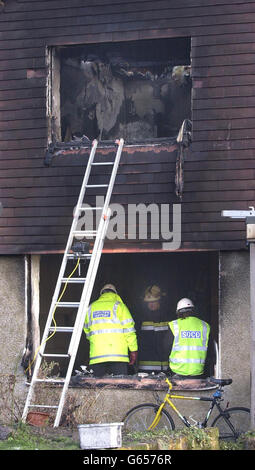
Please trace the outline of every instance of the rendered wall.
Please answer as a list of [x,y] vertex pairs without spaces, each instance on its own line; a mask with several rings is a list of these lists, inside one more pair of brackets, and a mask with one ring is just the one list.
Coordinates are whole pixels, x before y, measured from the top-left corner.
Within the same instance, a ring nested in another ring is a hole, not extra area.
[[4,423],[10,419],[13,415],[18,417],[20,404],[24,395],[25,387],[25,378],[21,362],[23,352],[25,344],[26,326],[25,306],[24,269],[24,256],[0,256],[0,325],[1,323],[0,333],[0,422]]
[[250,310],[249,267],[249,252],[222,252],[220,256],[220,304],[219,321],[220,353],[221,359],[220,364],[222,378],[232,377],[234,383],[227,389],[226,397],[230,400],[232,405],[249,406],[250,400]]

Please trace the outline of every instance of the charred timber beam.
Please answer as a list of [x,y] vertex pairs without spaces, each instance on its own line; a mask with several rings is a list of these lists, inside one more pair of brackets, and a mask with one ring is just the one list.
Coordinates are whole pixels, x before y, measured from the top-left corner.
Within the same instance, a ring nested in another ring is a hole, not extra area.
[[[88,138],[83,138],[79,140],[75,140],[68,142],[57,142],[49,144],[45,154],[44,164],[46,167],[50,167],[54,158],[58,156],[67,156],[80,154],[84,152],[88,152],[90,150],[92,143]],[[162,151],[172,152],[176,151],[179,146],[177,142],[176,138],[166,139],[162,139],[155,141],[150,141],[137,144],[133,143],[125,143],[125,152],[129,153],[133,153],[135,151],[145,152],[152,148],[155,152]],[[101,141],[98,146],[98,149],[102,151],[104,150],[108,151],[115,147],[115,142],[111,141]]]
[[[150,378],[141,378],[139,377],[133,378],[129,376],[118,377],[120,376],[112,377],[101,377],[103,378],[73,376],[70,385],[73,387],[78,387],[91,389],[98,388],[121,389],[144,390],[150,390],[165,391],[169,388],[164,379]],[[186,380],[175,380],[173,383],[173,390],[210,390],[216,388],[215,385],[208,380],[204,379],[188,379]]]
[[78,140],[73,140],[69,142],[51,142],[48,146],[45,156],[44,165],[48,167],[51,166],[52,161],[54,156],[61,154],[63,151],[68,150],[75,150],[79,151],[82,147],[87,149],[91,147],[92,146],[92,142],[85,136],[84,137]]

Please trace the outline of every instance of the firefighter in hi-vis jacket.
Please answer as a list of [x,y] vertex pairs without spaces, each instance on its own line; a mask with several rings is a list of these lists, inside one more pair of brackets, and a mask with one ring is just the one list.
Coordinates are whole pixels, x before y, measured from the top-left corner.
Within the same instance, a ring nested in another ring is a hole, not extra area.
[[139,347],[138,362],[139,372],[158,373],[167,371],[169,367],[169,354],[171,348],[169,326],[169,315],[162,303],[164,294],[158,285],[152,285],[146,288],[143,300],[144,302],[144,310],[142,313],[142,320],[139,335]]
[[90,356],[89,363],[95,375],[99,377],[107,374],[120,375],[126,375],[128,372],[128,365],[132,365],[136,362],[138,346],[134,321],[127,307],[119,296],[115,287],[111,284],[106,284],[101,290],[99,298],[91,304],[85,316],[84,331],[90,344]]

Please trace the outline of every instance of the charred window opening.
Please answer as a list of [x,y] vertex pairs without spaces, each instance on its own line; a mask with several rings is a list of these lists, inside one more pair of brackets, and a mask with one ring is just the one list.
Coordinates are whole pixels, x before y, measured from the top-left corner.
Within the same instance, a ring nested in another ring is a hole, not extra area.
[[95,138],[99,140],[110,141],[123,137],[126,142],[135,142],[173,137],[177,135],[183,121],[191,118],[191,95],[190,38],[175,38],[137,41],[118,43],[93,44],[55,48],[52,54],[52,59],[49,64],[51,69],[51,92],[54,96],[50,99],[51,135],[51,141],[56,141],[68,142],[76,137],[86,136],[91,140]]

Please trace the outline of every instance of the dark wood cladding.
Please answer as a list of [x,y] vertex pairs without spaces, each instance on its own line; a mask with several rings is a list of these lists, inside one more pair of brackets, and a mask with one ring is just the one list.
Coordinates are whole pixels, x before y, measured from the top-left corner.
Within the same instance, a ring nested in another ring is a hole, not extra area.
[[[222,209],[247,209],[255,204],[255,162],[254,158],[255,140],[254,58],[255,46],[255,1],[227,0],[160,0],[156,1],[138,0],[72,0],[8,0],[0,14],[0,197],[3,209],[0,219],[0,254],[14,254],[61,251],[64,247],[84,170],[89,152],[56,157],[51,168],[44,167],[44,156],[47,145],[45,48],[48,46],[175,37],[191,37],[191,48],[193,87],[192,113],[193,117],[193,143],[184,165],[184,193],[182,203],[182,250],[224,250],[245,249],[245,223],[221,218]],[[112,201],[125,207],[129,204],[179,204],[174,192],[176,149],[165,145],[125,147]],[[162,240],[125,240],[107,240],[105,250],[122,251],[162,250]],[[101,148],[99,157],[104,158],[104,152]]]

